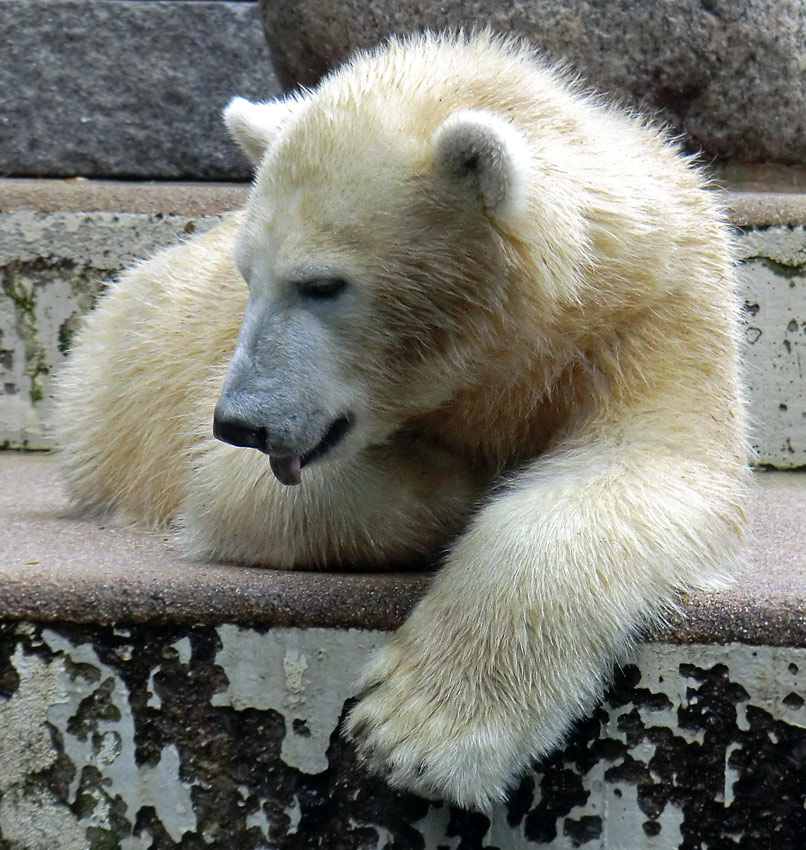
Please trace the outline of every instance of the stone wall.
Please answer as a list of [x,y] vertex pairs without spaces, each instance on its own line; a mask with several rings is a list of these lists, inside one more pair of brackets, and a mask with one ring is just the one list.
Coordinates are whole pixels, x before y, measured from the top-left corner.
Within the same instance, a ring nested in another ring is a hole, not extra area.
[[235,94],[258,100],[273,97],[279,89],[262,32],[256,3],[184,0],[3,0],[0,4],[0,31],[3,45],[0,66],[0,176],[69,176],[166,179],[248,180],[249,165],[230,142],[220,120],[221,110]]
[[691,150],[702,150],[712,159],[797,165],[806,162],[806,126],[799,118],[806,108],[806,6],[794,0],[617,0],[523,0],[507,4],[492,0],[408,0],[396,3],[367,0],[262,0],[262,14],[278,74],[285,86],[310,85],[356,50],[370,48],[391,34],[404,35],[415,31],[491,27],[494,31],[524,37],[548,60],[566,67],[598,91],[667,122]]

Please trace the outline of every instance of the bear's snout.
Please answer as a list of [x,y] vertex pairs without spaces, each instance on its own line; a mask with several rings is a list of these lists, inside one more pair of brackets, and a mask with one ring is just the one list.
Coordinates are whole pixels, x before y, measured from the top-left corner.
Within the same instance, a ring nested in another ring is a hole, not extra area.
[[213,435],[217,439],[237,447],[254,448],[269,456],[274,475],[283,484],[300,484],[302,467],[327,454],[342,441],[353,426],[353,415],[346,414],[336,417],[315,436],[303,433],[297,435],[294,441],[281,431],[273,432],[266,426],[249,423],[230,409],[227,404],[220,401],[213,414]]

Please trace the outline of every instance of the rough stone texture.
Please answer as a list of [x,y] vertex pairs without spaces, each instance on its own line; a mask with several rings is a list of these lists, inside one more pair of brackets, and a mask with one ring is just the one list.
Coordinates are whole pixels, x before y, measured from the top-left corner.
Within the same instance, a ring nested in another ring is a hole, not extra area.
[[642,109],[656,110],[679,131],[685,133],[691,146],[722,158],[787,163],[806,163],[806,7],[796,0],[675,0],[658,4],[635,0],[526,0],[504,4],[487,0],[416,0],[393,4],[375,0],[262,0],[263,18],[277,72],[284,85],[310,84],[356,49],[372,46],[390,33],[490,24],[497,31],[523,34],[552,60],[569,62],[592,85]]
[[[165,181],[157,182],[90,180],[84,178],[46,179],[0,178],[0,214],[24,210],[42,212],[112,212],[145,213],[164,217],[174,215],[193,216],[216,215],[243,207],[250,187],[246,184]],[[186,2],[186,0],[171,0],[171,2]]]
[[254,3],[204,2],[165,2],[161,0],[3,0],[0,4],[0,29],[3,45],[0,66],[0,173],[7,175],[66,176],[70,175],[210,179],[247,179],[250,167],[227,138],[220,119],[221,110],[235,93],[260,100],[273,96],[278,90]]
[[744,374],[750,396],[750,412],[753,426],[752,439],[758,462],[784,468],[806,466],[806,228],[799,226],[749,230],[741,235],[739,246],[743,260],[744,300]]
[[737,227],[745,228],[786,227],[796,227],[806,222],[806,195],[798,193],[748,191],[724,192],[724,200],[731,222]]
[[[396,629],[428,587],[431,573],[306,573],[194,563],[182,560],[171,539],[69,517],[69,509],[58,487],[57,458],[43,454],[0,453],[0,618],[111,624],[119,621],[158,623],[219,623],[238,622],[276,626],[381,629]],[[684,643],[735,642],[806,646],[806,474],[765,472],[756,475],[748,549],[737,569],[738,581],[727,591],[699,596],[684,603],[682,617],[652,638]]]
[[806,167],[785,167],[761,164],[744,165],[735,163],[709,167],[714,186],[718,188],[730,220],[734,226],[743,229],[806,225]]
[[366,777],[337,731],[358,670],[369,651],[387,639],[379,632],[281,629],[262,630],[230,624],[215,627],[85,626],[20,622],[0,625],[0,845],[5,850],[169,850],[267,850],[526,850],[533,848],[601,850],[727,850],[801,850],[806,821],[806,649],[791,648],[646,645],[619,672],[607,702],[575,729],[564,749],[534,766],[506,802],[485,815],[391,791],[380,779]]
[[30,210],[3,213],[0,219],[0,447],[42,448],[52,444],[47,432],[51,375],[65,357],[81,316],[93,306],[106,281],[122,268],[189,233],[208,228],[220,219],[216,216],[195,217],[155,214],[98,212],[92,213],[42,213]]

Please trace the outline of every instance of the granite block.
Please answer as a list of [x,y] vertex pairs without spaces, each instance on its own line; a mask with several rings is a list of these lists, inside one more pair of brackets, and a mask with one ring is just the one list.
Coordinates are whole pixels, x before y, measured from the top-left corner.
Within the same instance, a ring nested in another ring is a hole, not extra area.
[[504,4],[490,0],[413,0],[392,4],[379,0],[262,0],[262,13],[277,72],[284,85],[311,84],[355,50],[373,46],[391,33],[403,34],[418,30],[489,26],[498,32],[522,34],[549,59],[569,64],[592,85],[631,106],[656,114],[685,136],[689,147],[720,158],[754,162],[805,163],[806,155],[806,5],[795,0],[673,0],[660,3],[641,0],[521,0]]
[[0,4],[0,30],[3,34],[0,67],[0,174],[23,176],[104,176],[173,179],[249,179],[250,167],[227,137],[219,113],[234,94],[260,100],[273,96],[278,88],[262,33],[256,3],[137,0],[5,0]]

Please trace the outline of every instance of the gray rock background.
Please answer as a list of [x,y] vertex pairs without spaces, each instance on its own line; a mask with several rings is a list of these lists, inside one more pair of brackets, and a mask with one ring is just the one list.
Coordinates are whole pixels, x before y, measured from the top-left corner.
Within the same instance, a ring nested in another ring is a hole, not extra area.
[[504,3],[483,0],[262,0],[263,21],[272,45],[272,59],[264,41],[256,2],[215,0],[1,0],[0,13],[0,176],[75,176],[124,178],[246,180],[249,167],[225,136],[218,113],[234,93],[261,100],[281,91],[271,59],[285,88],[311,83],[357,48],[373,46],[387,35],[421,29],[483,25],[524,35],[551,59],[569,62],[590,83],[630,105],[656,112],[687,138],[691,149],[702,149],[718,160],[788,164],[806,163],[806,6],[797,0],[510,0]]
[[0,5],[0,176],[68,176],[175,179],[249,179],[249,167],[224,132],[219,113],[234,94],[262,100],[276,95],[278,88],[260,24],[256,2],[175,2],[163,0],[1,0]]
[[552,60],[569,62],[590,84],[640,109],[655,111],[688,139],[689,145],[722,159],[789,164],[806,163],[806,4],[797,0],[551,0],[406,0],[395,3],[371,0],[261,0],[262,12],[278,75],[287,88],[299,82],[309,85],[356,49],[370,47],[390,33],[404,34],[419,29],[490,25],[497,31],[521,33]]

